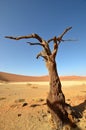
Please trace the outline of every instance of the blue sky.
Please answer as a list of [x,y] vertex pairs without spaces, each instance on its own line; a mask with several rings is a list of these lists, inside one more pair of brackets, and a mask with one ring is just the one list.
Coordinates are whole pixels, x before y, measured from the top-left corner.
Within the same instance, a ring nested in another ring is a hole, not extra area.
[[4,36],[9,35],[7,36],[12,36],[27,35],[33,33],[37,33],[46,40],[59,35],[63,32],[65,28],[66,28],[70,26],[74,27],[64,36],[64,39],[69,39],[69,38],[78,40],[77,42],[71,41],[73,42],[67,42],[61,43],[56,59],[58,71],[59,75],[86,75],[86,0],[6,0],[0,0],[0,71],[8,72],[12,73],[28,75],[47,75],[48,73],[47,68],[46,70],[45,64],[42,58],[38,59],[38,60],[35,58],[37,53],[38,53],[43,49],[39,46],[30,46],[25,42],[29,41],[34,42],[36,41],[32,39],[26,40],[26,39],[18,41],[14,41],[9,39],[5,39]]

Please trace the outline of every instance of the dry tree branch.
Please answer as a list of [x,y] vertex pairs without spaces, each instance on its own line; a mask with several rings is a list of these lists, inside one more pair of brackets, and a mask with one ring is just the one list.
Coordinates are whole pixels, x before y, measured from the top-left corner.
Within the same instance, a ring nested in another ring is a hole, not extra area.
[[49,43],[55,39],[52,38],[47,41]]
[[49,47],[46,41],[43,40],[39,35],[34,33],[35,34],[32,34],[24,36],[12,37],[14,36],[5,36],[5,38],[7,38],[15,40],[25,39],[34,38],[38,40],[39,40],[40,43],[36,43],[38,44],[29,42],[27,42],[31,45],[39,45],[43,46],[46,51],[48,51],[46,50],[50,51],[49,48]]
[[[62,40],[63,42],[66,41],[62,39],[63,37],[72,27],[68,27],[70,28],[66,28],[62,34],[58,37],[56,37],[52,38],[47,41],[46,41],[39,36],[39,35],[34,33],[29,35],[23,36],[14,37],[12,36],[5,36],[5,38],[7,38],[15,40],[26,39],[33,38],[37,39],[40,43],[38,43],[26,42],[29,43],[31,45],[41,45],[43,48],[43,52],[39,53],[37,57],[37,59],[40,55],[41,56],[45,59],[47,59],[47,57],[51,55],[55,58],[57,52],[58,46]],[[54,48],[52,52],[51,51],[51,50],[48,43],[50,42],[53,41],[54,43]]]
[[68,41],[79,41],[74,39],[69,39],[65,40],[64,39],[60,40],[63,42]]
[[[62,40],[63,42],[62,37],[71,29],[73,28],[71,27],[67,27],[69,28],[66,28],[62,34],[58,37],[56,38],[59,44]],[[52,38],[47,41],[48,43],[55,40],[53,39],[55,38]]]
[[57,42],[57,38],[55,36],[54,38],[54,48],[52,52],[52,55],[55,59],[57,52],[58,46]]
[[[29,39],[29,38],[34,38],[37,39],[40,43],[32,43],[32,42],[26,42],[29,43],[30,45],[41,45],[44,48],[44,52],[38,54],[37,58],[40,56],[42,56],[44,59],[46,59],[46,55],[50,55],[51,53],[48,43],[44,40],[38,34],[31,34],[26,36],[18,36],[18,37],[13,37],[13,36],[5,36],[5,38],[13,39],[13,40],[20,40],[20,39]],[[45,51],[45,54],[44,54]],[[47,54],[45,55],[45,54]]]
[[66,28],[62,34],[58,37],[57,38],[58,41],[61,40],[64,35],[71,29],[73,28],[71,27],[67,28]]
[[5,36],[5,38],[13,39],[14,40],[27,39],[32,38],[36,38],[39,42],[40,40],[40,44],[42,42],[42,38],[38,35],[34,33],[35,34],[32,34],[24,36],[12,37],[14,36]]
[[63,37],[72,27],[68,27],[70,28],[66,28],[62,34],[58,37],[56,37],[52,38],[47,41],[48,43],[52,41],[54,42],[54,48],[52,52],[52,55],[55,59],[57,52],[58,46],[61,42],[62,40],[63,42],[66,41],[62,39]]
[[47,55],[45,51],[42,51],[38,54],[37,54],[36,58],[38,59],[40,56],[44,58],[46,62],[48,60],[47,57]]
[[38,43],[26,42],[29,43],[31,45],[40,45],[44,47],[44,45],[39,43]]

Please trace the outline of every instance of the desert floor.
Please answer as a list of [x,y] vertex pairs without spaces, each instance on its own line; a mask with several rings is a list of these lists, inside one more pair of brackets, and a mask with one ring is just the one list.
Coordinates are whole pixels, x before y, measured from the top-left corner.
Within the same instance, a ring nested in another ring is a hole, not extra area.
[[[49,89],[49,87],[48,82],[32,82],[26,83],[1,83],[0,86],[0,130],[51,130],[50,118],[48,113],[47,112],[46,99]],[[75,109],[81,113],[82,117],[81,119],[80,117],[80,122],[77,124],[78,126],[79,127],[73,130],[86,130],[86,81],[63,81],[62,84],[63,87],[62,88],[64,95],[65,93],[66,98],[66,102],[70,104],[75,107]]]

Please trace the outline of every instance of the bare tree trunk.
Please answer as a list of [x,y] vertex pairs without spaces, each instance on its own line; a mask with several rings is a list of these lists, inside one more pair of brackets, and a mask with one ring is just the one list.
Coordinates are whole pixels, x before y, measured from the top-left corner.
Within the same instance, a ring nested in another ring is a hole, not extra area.
[[[62,39],[65,33],[71,29],[71,27],[67,28],[59,37],[55,37],[50,39],[47,41],[43,40],[40,36],[36,34],[32,34],[30,35],[17,37],[7,36],[4,38],[9,38],[11,39],[18,40],[26,38],[26,39],[29,38],[33,38],[37,39],[40,43],[35,43],[27,42],[31,44],[29,45],[41,45],[43,47],[43,51],[38,54],[37,57],[38,59],[40,56],[44,58],[46,65],[48,69],[50,81],[50,88],[47,99],[47,104],[52,117],[53,123],[55,124],[55,128],[58,130],[62,130],[64,125],[66,124],[70,124],[71,126],[75,126],[74,122],[70,119],[69,115],[71,115],[71,117],[75,116],[75,114],[70,105],[66,104],[65,99],[65,97],[63,93],[61,88],[61,84],[57,71],[56,63],[55,58],[57,53],[58,47],[61,41],[66,41]],[[49,44],[52,40],[54,43],[54,48],[52,52],[49,46]]]
[[61,84],[57,71],[55,59],[51,56],[50,55],[49,61],[46,62],[49,73],[50,83],[50,88],[47,99],[47,104],[52,117],[53,123],[54,125],[55,123],[55,127],[59,129],[58,130],[62,129],[63,125],[63,123],[64,123],[68,122],[69,118],[68,120],[68,115],[66,111],[65,110],[65,97],[61,89]]

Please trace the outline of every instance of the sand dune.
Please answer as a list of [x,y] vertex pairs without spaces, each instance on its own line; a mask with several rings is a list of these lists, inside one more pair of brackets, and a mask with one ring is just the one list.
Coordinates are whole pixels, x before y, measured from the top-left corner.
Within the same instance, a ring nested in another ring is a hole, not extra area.
[[[2,72],[0,72],[0,81],[4,81],[15,82],[31,82],[35,81],[33,82],[42,81],[49,81],[49,77],[47,76],[29,76],[19,75],[13,74]],[[81,81],[86,80],[86,76],[82,77],[83,76],[62,76],[59,78],[63,81],[71,81],[69,80],[74,81]]]
[[48,76],[27,76],[14,74],[2,72],[0,72],[0,80],[3,81],[16,82],[21,82],[34,81],[48,81],[49,80]]

